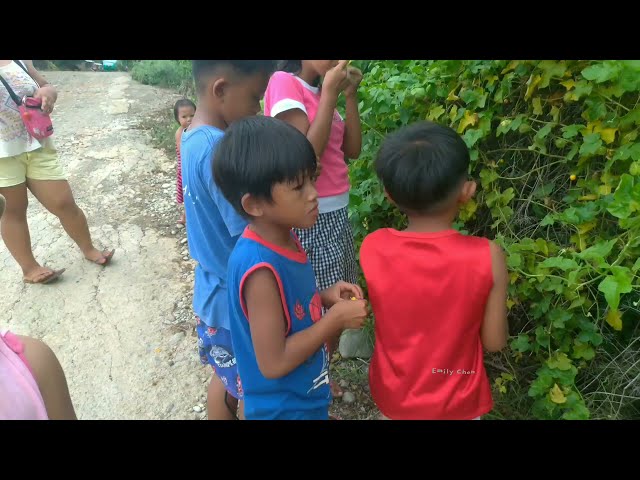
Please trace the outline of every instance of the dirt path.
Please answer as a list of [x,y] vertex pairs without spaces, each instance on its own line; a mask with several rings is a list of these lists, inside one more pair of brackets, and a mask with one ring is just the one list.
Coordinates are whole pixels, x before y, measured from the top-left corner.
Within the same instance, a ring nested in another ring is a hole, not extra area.
[[77,201],[87,215],[92,235],[99,245],[117,248],[112,266],[104,269],[87,262],[63,230],[55,217],[47,212],[31,197],[28,215],[35,255],[40,261],[54,267],[66,267],[67,271],[59,282],[48,286],[24,286],[17,266],[0,241],[0,326],[42,339],[57,353],[65,371],[76,410],[80,419],[201,419],[205,413],[194,413],[203,405],[209,371],[199,364],[189,311],[192,263],[184,258],[184,230],[175,231],[175,159],[152,147],[148,132],[139,128],[139,123],[159,110],[171,108],[177,96],[167,91],[137,84],[125,73],[51,72],[45,76],[59,89],[59,99],[54,113],[55,141]]

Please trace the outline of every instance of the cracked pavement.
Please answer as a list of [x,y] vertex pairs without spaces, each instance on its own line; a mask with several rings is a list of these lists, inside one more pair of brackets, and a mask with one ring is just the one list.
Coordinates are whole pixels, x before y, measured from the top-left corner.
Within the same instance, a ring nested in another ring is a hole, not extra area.
[[178,322],[177,305],[189,305],[193,264],[181,254],[184,230],[176,231],[175,224],[178,214],[175,204],[175,159],[152,147],[149,133],[136,127],[142,120],[171,107],[178,96],[169,91],[137,84],[125,73],[89,72],[45,72],[45,76],[58,88],[59,96],[53,116],[54,140],[77,202],[85,211],[95,246],[117,248],[113,263],[105,269],[84,260],[80,251],[66,234],[55,217],[44,210],[30,194],[28,217],[35,256],[43,265],[68,269],[58,282],[46,286],[23,284],[20,269],[0,241],[0,327],[41,339],[53,349],[63,365],[78,418],[83,419],[200,419],[205,415],[194,413],[193,405],[204,403],[210,370],[199,363],[193,324],[182,315]]

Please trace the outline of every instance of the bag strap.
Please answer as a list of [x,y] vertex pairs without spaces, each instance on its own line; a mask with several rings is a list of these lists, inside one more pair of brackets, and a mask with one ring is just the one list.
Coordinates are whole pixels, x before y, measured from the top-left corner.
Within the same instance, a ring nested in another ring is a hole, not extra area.
[[10,86],[0,74],[0,80],[7,90],[12,99],[16,104],[18,106],[22,105],[22,99],[19,98]]
[[24,64],[19,60],[13,60],[13,62],[14,62],[19,66],[31,77],[31,76],[28,71],[28,70]]

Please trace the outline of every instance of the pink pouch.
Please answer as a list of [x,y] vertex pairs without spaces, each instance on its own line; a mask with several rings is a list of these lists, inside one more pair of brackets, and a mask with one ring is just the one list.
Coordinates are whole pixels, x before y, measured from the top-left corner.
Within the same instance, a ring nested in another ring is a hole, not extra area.
[[42,100],[38,98],[28,97],[24,97],[18,107],[22,120],[29,134],[38,140],[40,140],[50,136],[53,134],[53,127],[51,119],[49,115],[44,113],[41,108]]

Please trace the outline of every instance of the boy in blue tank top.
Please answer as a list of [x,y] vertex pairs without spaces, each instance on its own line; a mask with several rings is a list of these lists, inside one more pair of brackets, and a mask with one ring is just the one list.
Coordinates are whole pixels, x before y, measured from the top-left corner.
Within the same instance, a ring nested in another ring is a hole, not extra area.
[[[247,219],[249,224],[235,246],[228,263],[228,283],[231,338],[243,387],[245,419],[327,419],[331,395],[329,385],[329,361],[326,343],[347,328],[361,328],[368,313],[362,291],[357,285],[341,282],[319,293],[317,289],[313,269],[292,228],[311,228],[318,219],[318,201],[315,186],[317,159],[313,148],[305,136],[295,128],[274,118],[260,116],[239,120],[229,127],[215,154],[214,177],[224,196],[240,215]],[[322,317],[323,307],[329,310]]]

